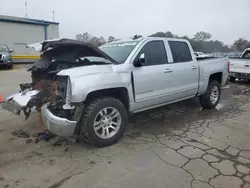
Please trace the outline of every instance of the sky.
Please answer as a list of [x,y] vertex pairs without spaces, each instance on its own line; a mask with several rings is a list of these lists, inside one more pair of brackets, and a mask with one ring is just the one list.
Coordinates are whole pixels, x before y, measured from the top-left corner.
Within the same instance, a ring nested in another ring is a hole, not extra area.
[[196,32],[203,31],[211,33],[213,40],[219,40],[227,44],[231,44],[240,37],[250,40],[250,0],[160,0],[0,0],[0,14],[4,15],[25,17],[25,1],[27,1],[27,13],[29,18],[39,19],[53,21],[53,10],[55,13],[55,21],[60,23],[60,37],[75,38],[76,34],[87,32],[94,36],[102,36],[106,39],[110,35],[120,39],[125,39],[133,36],[136,34],[147,36],[158,31],[170,31],[181,36],[187,35],[192,38]]

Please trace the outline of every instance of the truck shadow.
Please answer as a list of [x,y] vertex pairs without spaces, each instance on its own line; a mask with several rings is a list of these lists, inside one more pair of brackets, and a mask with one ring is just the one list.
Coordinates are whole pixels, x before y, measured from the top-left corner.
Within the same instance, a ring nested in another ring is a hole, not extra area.
[[239,80],[234,80],[236,81],[230,84],[236,84],[243,85],[250,86],[250,80],[246,80],[243,79]]
[[[129,120],[129,125],[124,137],[121,139],[121,143],[123,143],[123,139],[127,136],[140,137],[141,134],[154,135],[166,134],[173,130],[176,131],[182,130],[187,125],[197,121],[215,119],[219,117],[228,118],[234,115],[234,113],[238,111],[239,105],[246,103],[245,99],[250,97],[247,97],[250,92],[248,93],[244,90],[250,89],[247,87],[242,87],[237,84],[231,84],[229,89],[223,90],[220,102],[215,109],[209,110],[205,110],[201,108],[198,98],[195,98],[173,104],[161,107],[156,109],[150,110],[136,114],[131,116]],[[23,125],[18,128],[25,129],[33,133],[42,129],[38,113],[33,113],[31,119],[27,121],[20,123]],[[78,148],[81,144],[81,147],[85,147],[87,149],[91,148],[94,146],[84,143],[84,139],[80,138],[80,143],[74,146]],[[14,118],[10,121],[6,119],[5,124],[18,124],[18,118]],[[234,96],[239,94],[240,96],[247,95],[246,97],[242,97],[242,101],[239,102]],[[53,145],[55,141],[53,138],[50,143]],[[57,145],[64,145],[63,141],[62,144]]]
[[[190,124],[193,122],[197,121],[213,119],[227,114],[228,117],[230,117],[229,112],[237,110],[238,106],[237,101],[232,95],[245,95],[248,93],[244,92],[242,94],[242,89],[238,89],[237,85],[231,85],[231,88],[223,91],[222,93],[220,102],[215,109],[208,110],[204,109],[200,106],[198,98],[191,99],[174,104],[169,105],[159,108],[136,114],[131,117],[129,126],[128,131],[126,135],[134,134],[133,133],[135,129],[138,134],[142,133],[158,135],[159,134],[163,134],[169,132],[169,130],[179,130],[185,127],[185,125]],[[233,116],[233,112],[231,116]]]
[[[237,95],[246,95],[246,93],[242,92],[242,88],[235,84],[231,84],[229,89],[223,90],[220,102],[215,109],[207,110],[202,108],[199,102],[199,98],[195,98],[173,104],[150,110],[136,114],[132,115],[129,119],[129,125],[124,137],[118,142],[122,143],[130,143],[130,138],[140,139],[141,135],[151,135],[155,136],[163,134],[168,134],[172,131],[180,131],[184,129],[193,123],[198,122],[208,121],[219,122],[223,119],[233,117],[237,115],[240,111],[239,106],[243,105],[248,97],[244,97],[240,100],[234,97]],[[93,146],[84,144],[84,147],[88,148],[92,148]]]

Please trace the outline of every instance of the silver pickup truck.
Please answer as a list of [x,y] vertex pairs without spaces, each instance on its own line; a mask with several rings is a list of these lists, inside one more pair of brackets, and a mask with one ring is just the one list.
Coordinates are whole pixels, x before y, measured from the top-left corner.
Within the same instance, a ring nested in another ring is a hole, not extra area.
[[33,64],[28,70],[32,73],[32,83],[24,83],[20,85],[20,92],[7,98],[3,104],[3,108],[17,114],[23,111],[27,118],[34,107],[41,112],[45,126],[53,134],[70,138],[74,135],[81,135],[96,147],[108,146],[118,141],[126,129],[129,115],[135,113],[195,97],[199,97],[202,108],[209,109],[216,107],[220,99],[221,91],[221,86],[225,85],[228,77],[228,63],[226,59],[213,58],[197,60],[190,44],[187,40],[162,38],[151,38],[147,37],[134,40],[118,41],[106,44],[98,48],[86,43],[68,39],[63,39],[52,41],[45,41],[37,48],[42,52],[41,59]]

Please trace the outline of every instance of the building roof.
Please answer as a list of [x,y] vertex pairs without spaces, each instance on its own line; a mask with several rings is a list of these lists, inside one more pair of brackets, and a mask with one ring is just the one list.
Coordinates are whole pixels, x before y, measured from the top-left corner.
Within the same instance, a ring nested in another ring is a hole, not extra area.
[[4,15],[0,15],[0,21],[8,22],[19,23],[30,24],[39,25],[43,25],[56,24],[58,25],[59,23],[58,22],[54,22],[42,20],[27,18],[20,17],[8,16]]

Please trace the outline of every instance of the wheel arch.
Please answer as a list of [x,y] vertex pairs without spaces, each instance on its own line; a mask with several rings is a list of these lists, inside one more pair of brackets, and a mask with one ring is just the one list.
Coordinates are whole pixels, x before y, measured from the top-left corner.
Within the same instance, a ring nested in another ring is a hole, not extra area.
[[222,79],[223,73],[222,72],[219,72],[211,74],[209,78],[209,82],[210,82],[214,80],[218,81],[220,85],[222,83]]
[[129,93],[127,88],[123,87],[117,87],[115,88],[111,88],[103,89],[92,91],[89,93],[88,93],[84,102],[86,104],[93,100],[97,98],[104,97],[113,97],[121,101],[125,107],[128,111],[130,110]]

